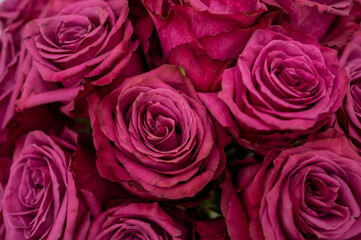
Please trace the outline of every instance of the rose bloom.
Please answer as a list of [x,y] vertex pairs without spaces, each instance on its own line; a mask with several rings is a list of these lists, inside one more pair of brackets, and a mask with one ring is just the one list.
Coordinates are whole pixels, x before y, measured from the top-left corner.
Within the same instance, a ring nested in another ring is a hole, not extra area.
[[[83,89],[82,82],[87,81],[94,85],[105,85],[110,83],[125,71],[130,72],[140,67],[140,63],[128,65],[131,61],[133,54],[138,45],[138,41],[132,42],[131,37],[134,31],[128,17],[128,1],[124,0],[116,1],[109,1],[91,0],[89,1],[79,1],[65,6],[57,15],[40,18],[30,22],[25,28],[23,36],[25,46],[33,58],[32,67],[28,74],[24,84],[21,96],[17,103],[17,109],[19,110],[51,102],[61,102],[68,103],[73,100],[79,91]],[[52,12],[52,8],[48,7],[47,11]]]
[[[312,138],[301,146],[267,154],[263,163],[255,162],[241,166],[235,176],[236,187],[241,203],[232,202],[238,194],[234,191],[232,195],[227,196],[228,201],[223,201],[223,206],[229,207],[225,214],[225,218],[234,221],[227,221],[227,226],[230,233],[240,236],[240,230],[248,227],[250,239],[361,239],[361,193],[359,185],[361,180],[361,158],[354,147],[344,135],[338,135],[333,130]],[[238,218],[244,214],[243,204],[247,218]],[[231,186],[223,186],[227,191]]]
[[236,66],[225,70],[222,77],[222,90],[217,93],[201,93],[200,97],[210,111],[221,124],[228,129],[235,139],[242,145],[260,154],[266,154],[268,150],[289,144],[300,137],[316,131],[328,123],[331,115],[338,109],[345,94],[349,80],[345,72],[339,67],[336,52],[328,48],[320,47],[316,39],[296,30],[292,26],[285,24],[281,26],[272,26],[268,29],[256,31],[249,40],[245,48],[239,57]]
[[[49,0],[2,0],[0,7],[0,21],[2,22],[2,26],[6,28],[9,27],[11,31],[19,31],[23,26],[26,22],[39,16],[40,12],[44,8],[48,1]],[[20,37],[16,40],[20,41]]]
[[187,75],[192,81],[197,91],[212,92],[219,89],[221,75],[227,65],[231,62],[235,60],[242,50],[251,34],[257,29],[261,28],[265,28],[270,25],[276,14],[257,18],[267,10],[264,4],[258,0],[240,1],[233,0],[229,1],[213,0],[209,1],[191,0],[181,1],[159,0],[142,0],[143,3],[152,18],[160,40],[163,55],[166,62],[172,64],[183,66]]
[[93,221],[89,230],[88,240],[126,239],[150,239],[159,240],[163,239],[178,240],[185,239],[185,228],[171,218],[157,203],[124,203],[111,208],[102,213]]
[[33,131],[18,139],[16,143],[9,179],[5,189],[2,203],[6,233],[6,239],[47,239],[51,240],[56,239],[85,239],[86,234],[90,223],[90,216],[83,200],[79,197],[76,189],[73,175],[70,169],[72,158],[75,154],[76,134],[66,128],[60,137],[47,135],[41,131]]
[[340,58],[340,65],[345,68],[351,79],[350,85],[345,98],[341,107],[337,113],[337,121],[339,125],[343,130],[345,134],[349,137],[361,152],[361,32],[357,32],[352,39],[348,44],[344,50]]
[[199,192],[211,181],[216,179],[225,167],[225,159],[224,146],[228,141],[228,137],[223,129],[217,123],[212,120],[205,107],[198,98],[195,90],[188,78],[183,76],[179,67],[171,65],[164,65],[155,70],[130,78],[104,98],[95,94],[89,97],[91,122],[93,129],[94,144],[97,149],[97,167],[102,177],[121,183],[125,187],[136,194],[151,198],[176,199],[193,197]]
[[339,17],[345,17],[349,16],[353,1],[354,0],[331,0],[327,1],[311,0],[264,0],[265,3],[281,8],[288,14],[290,15],[290,23],[306,33],[312,35],[320,40],[327,35],[328,31],[332,30],[334,22]]
[[0,25],[0,31],[2,31],[0,35],[0,57],[1,61],[0,70],[0,147],[6,139],[6,134],[3,132],[7,124],[15,112],[15,100],[17,96],[16,93],[19,93],[20,86],[16,86],[16,79],[18,67],[24,56],[24,52],[20,53],[15,45],[13,33],[10,33],[8,29],[1,29]]
[[[180,4],[173,3],[176,1],[164,0],[159,1],[151,0],[142,0],[143,3],[153,20],[161,42],[164,55],[168,56],[172,49],[180,45],[197,42],[213,59],[219,59],[224,60],[237,57],[237,50],[244,40],[240,34],[242,29],[251,27],[256,21],[259,15],[267,10],[264,4],[257,0],[243,1],[237,1],[233,0],[225,2],[218,0],[205,1],[193,0],[180,1]],[[247,35],[247,30],[242,33]]]

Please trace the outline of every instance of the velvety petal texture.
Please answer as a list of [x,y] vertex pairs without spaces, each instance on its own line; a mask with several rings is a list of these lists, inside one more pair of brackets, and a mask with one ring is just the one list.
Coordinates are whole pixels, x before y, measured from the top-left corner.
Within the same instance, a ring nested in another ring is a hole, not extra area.
[[353,4],[353,0],[263,0],[263,2],[278,7],[282,8],[286,13],[290,15],[290,23],[306,33],[311,34],[319,40],[321,40],[333,26],[332,25],[338,16],[349,16],[351,8]]
[[225,171],[224,179],[220,185],[222,191],[221,200],[220,204],[222,213],[224,217],[227,228],[228,235],[232,240],[239,239],[246,239],[244,240],[250,239],[248,216],[247,217],[246,212],[237,194],[238,194],[232,183],[232,177],[231,173],[227,170]]
[[43,131],[33,131],[22,137],[17,141],[15,150],[13,156],[13,162],[11,167],[9,180],[4,193],[3,204],[4,219],[6,230],[6,239],[46,239],[50,240],[57,239],[77,239],[89,227],[90,215],[83,200],[79,197],[76,189],[73,175],[70,169],[71,162],[75,152],[76,137],[75,133],[69,130],[65,129],[61,136],[58,137],[46,135]]
[[325,36],[320,43],[321,45],[330,47],[331,48],[341,51],[345,46],[348,43],[352,40],[354,33],[360,30],[360,23],[355,23],[357,22],[350,21],[348,17],[344,16],[345,17],[338,17],[333,23],[332,27]]
[[359,0],[354,0],[351,10],[350,15],[350,20],[354,21],[358,23],[360,23],[361,21],[361,1]]
[[88,240],[128,239],[142,239],[161,240],[165,239],[174,240],[178,240],[185,239],[185,229],[178,223],[156,203],[124,203],[109,209],[102,213],[93,221],[88,234]]
[[349,78],[339,65],[336,52],[328,48],[320,47],[315,39],[298,31],[291,26],[285,24],[281,26],[273,26],[265,30],[257,30],[249,40],[244,50],[238,59],[236,66],[225,70],[222,77],[222,90],[217,93],[199,93],[200,97],[210,111],[221,124],[226,127],[240,144],[260,154],[264,154],[276,147],[284,146],[296,140],[301,136],[317,131],[329,121],[330,117],[339,107],[347,89]]
[[[355,148],[345,136],[337,134],[332,130],[315,137],[310,138],[308,142],[301,146],[284,150],[280,152],[272,152],[266,155],[264,163],[255,162],[241,167],[236,176],[236,187],[243,205],[246,210],[249,221],[249,231],[251,239],[301,239],[361,239],[361,192],[359,186],[361,178],[361,159]],[[240,227],[242,223],[233,221],[228,224],[229,231]]]
[[133,53],[138,45],[138,41],[132,42],[133,27],[128,19],[128,1],[124,0],[119,1],[113,0],[108,1],[93,0],[89,1],[78,1],[63,8],[54,16],[34,20],[25,27],[23,35],[24,43],[32,58],[32,68],[27,76],[21,97],[17,104],[19,110],[51,102],[69,102],[75,98],[79,91],[83,89],[82,82],[87,81],[94,85],[105,85],[110,83],[125,71],[129,72],[133,69],[138,69],[141,63],[128,64],[132,60]]
[[348,44],[344,50],[340,58],[340,65],[345,68],[351,79],[349,88],[346,96],[341,107],[337,113],[337,117],[338,125],[342,128],[345,133],[353,142],[361,153],[361,32],[356,32],[352,40]]
[[7,134],[4,130],[6,126],[15,113],[15,101],[18,97],[22,82],[23,74],[21,66],[25,60],[25,48],[21,43],[21,32],[22,28],[26,23],[39,15],[41,10],[46,4],[48,0],[5,0],[0,5],[0,147],[6,139]]
[[130,78],[103,99],[95,94],[89,98],[90,104],[90,113],[93,130],[94,143],[97,149],[97,167],[102,176],[113,181],[118,181],[135,194],[166,199],[177,199],[193,197],[199,192],[211,181],[216,179],[225,167],[225,156],[223,148],[228,142],[228,137],[223,129],[217,123],[213,121],[206,108],[198,98],[195,90],[188,78],[184,77],[179,67],[171,65],[163,65],[163,66],[147,73]]
[[[16,79],[18,67],[24,54],[20,54],[19,50],[15,45],[14,39],[14,35],[7,29],[1,29],[2,32],[0,36],[0,100],[0,135],[3,129],[4,130],[6,125],[15,112],[15,102],[16,96],[15,92],[19,92],[19,87],[16,87]],[[2,141],[0,136],[0,147]]]
[[[42,10],[50,0],[3,0],[0,6],[0,19],[3,27],[8,28],[8,27],[13,31],[19,31],[27,21],[31,20],[39,16]],[[20,40],[20,37],[17,39]]]
[[143,3],[152,18],[158,34],[164,57],[167,63],[179,65],[183,67],[198,91],[214,91],[219,88],[220,76],[226,66],[227,62],[236,59],[239,54],[242,50],[251,34],[258,28],[264,28],[270,25],[272,20],[272,16],[262,17],[258,22],[258,17],[267,9],[259,0],[241,1],[230,0],[232,1],[216,0],[205,1],[197,0],[176,1],[166,0],[142,0]]
[[[144,0],[142,1],[152,17],[160,38],[165,56],[167,56],[174,47],[195,41],[204,48],[205,48],[212,58],[225,60],[237,56],[234,48],[241,39],[236,37],[237,31],[233,30],[252,26],[255,23],[258,16],[267,9],[265,5],[256,0],[249,1],[245,2],[241,1],[228,1],[218,0],[204,1],[196,0],[180,1],[179,5],[175,1],[165,0],[158,1],[150,0]],[[212,46],[211,42],[217,40],[219,40],[217,47]]]

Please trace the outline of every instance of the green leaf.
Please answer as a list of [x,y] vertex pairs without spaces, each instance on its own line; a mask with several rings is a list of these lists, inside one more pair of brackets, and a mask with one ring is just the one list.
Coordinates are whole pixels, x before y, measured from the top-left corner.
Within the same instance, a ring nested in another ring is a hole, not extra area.
[[186,75],[185,69],[181,66],[180,65],[180,70],[182,74],[183,77],[187,76]]
[[92,129],[91,124],[89,119],[82,118],[78,117],[77,116],[74,120],[74,124],[75,124],[74,130],[79,133],[92,133]]
[[199,214],[202,219],[214,219],[222,216],[221,210],[220,207],[220,193],[215,190],[211,191],[212,197],[206,200],[205,200],[199,204],[198,211]]
[[292,143],[294,147],[296,147],[300,145],[301,141],[301,139],[297,140],[296,141]]

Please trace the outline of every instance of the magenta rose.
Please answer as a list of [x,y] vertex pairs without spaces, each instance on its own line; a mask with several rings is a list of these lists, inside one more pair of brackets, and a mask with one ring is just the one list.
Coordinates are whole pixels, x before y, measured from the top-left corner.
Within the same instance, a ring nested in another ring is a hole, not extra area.
[[41,131],[33,131],[22,137],[16,143],[8,184],[5,190],[2,204],[6,231],[6,239],[84,239],[90,223],[90,216],[83,199],[78,194],[75,186],[74,177],[70,169],[72,158],[74,157],[76,148],[76,135],[72,131],[65,129],[63,133],[59,137],[48,135]]
[[220,126],[212,120],[205,107],[198,98],[195,90],[188,78],[183,76],[179,67],[171,65],[164,65],[154,70],[128,79],[120,86],[103,99],[95,94],[89,98],[90,104],[94,143],[97,149],[97,166],[101,176],[110,180],[120,182],[125,187],[136,194],[152,198],[177,199],[193,197],[198,193],[211,181],[215,180],[225,167],[225,156],[223,148],[228,141],[228,137]]
[[[2,23],[2,27],[7,28],[11,31],[18,32],[24,25],[28,21],[38,17],[41,12],[41,10],[45,7],[49,0],[4,0],[0,5],[0,19]],[[20,42],[20,36],[17,36],[17,41],[19,45]]]
[[[237,193],[233,190],[233,194],[222,204],[229,207],[225,215],[226,219],[234,219],[227,222],[228,231],[240,237],[240,230],[248,226],[250,239],[361,239],[361,192],[359,186],[361,179],[361,158],[354,147],[344,135],[338,135],[332,130],[313,138],[301,146],[267,154],[263,163],[256,162],[241,166],[236,176],[236,187],[241,203],[234,201]],[[248,218],[241,219],[237,217],[244,214],[243,205]],[[229,185],[223,189],[232,189]]]
[[15,112],[15,100],[17,96],[15,93],[19,91],[19,87],[16,87],[16,79],[19,62],[21,57],[19,51],[14,43],[14,36],[7,30],[1,29],[2,32],[0,38],[0,55],[1,59],[0,74],[0,147],[5,140],[6,134],[3,132],[7,124]]
[[339,125],[345,133],[352,141],[356,145],[361,153],[361,32],[357,32],[352,39],[348,44],[344,50],[340,58],[340,65],[345,68],[351,79],[350,85],[348,91],[341,107],[337,113],[337,120]]
[[18,110],[50,102],[69,102],[73,100],[80,90],[84,88],[82,82],[87,81],[94,85],[107,85],[122,74],[128,73],[140,68],[141,64],[136,63],[130,64],[133,53],[138,45],[138,41],[133,42],[131,38],[133,31],[132,25],[128,19],[128,1],[124,0],[118,1],[108,1],[92,0],[90,1],[79,1],[68,5],[56,15],[37,19],[29,23],[24,31],[24,43],[33,58],[32,67],[23,86],[23,92],[17,103]]
[[192,81],[197,91],[214,91],[219,89],[220,77],[223,71],[229,62],[235,60],[242,50],[251,34],[257,29],[261,28],[265,28],[271,24],[277,14],[273,14],[267,15],[258,19],[261,14],[266,11],[266,6],[257,0],[245,1],[229,1],[213,0],[209,1],[191,0],[177,2],[168,0],[157,1],[151,0],[142,0],[153,20],[159,37],[164,58],[167,63],[181,66],[184,68],[187,75]]
[[[262,13],[266,11],[266,6],[257,0],[247,1],[227,1],[215,0],[207,1],[193,0],[181,1],[181,4],[173,3],[176,1],[164,0],[159,1],[149,0],[141,0],[147,9],[152,17],[160,39],[165,57],[167,57],[171,50],[177,46],[187,44],[195,44],[204,48],[209,55],[214,59],[218,59],[225,60],[237,57],[237,50],[244,39],[241,35],[242,29],[251,27],[255,23],[258,16]],[[242,33],[247,35],[247,31]]]
[[330,0],[326,1],[314,0],[263,0],[263,2],[283,9],[286,13],[290,15],[290,23],[300,29],[306,33],[310,34],[320,40],[328,33],[328,31],[334,27],[332,25],[338,16],[345,17],[349,15],[351,8],[353,0]]
[[46,4],[48,0],[5,0],[0,6],[0,57],[1,61],[0,72],[0,147],[6,138],[6,133],[4,130],[9,121],[15,113],[15,101],[19,93],[23,77],[23,70],[21,67],[25,58],[25,51],[24,46],[21,45],[21,32],[23,27],[26,23],[39,15],[40,11]]
[[186,239],[186,233],[184,227],[172,219],[172,217],[167,213],[156,203],[123,203],[107,210],[99,215],[92,223],[89,230],[88,240],[126,239],[150,239],[159,240],[164,239],[177,240]]
[[257,30],[249,40],[244,50],[239,57],[236,66],[225,70],[222,77],[222,90],[217,93],[201,93],[200,96],[210,111],[221,124],[228,129],[235,139],[242,145],[261,154],[265,154],[268,150],[286,145],[296,140],[300,137],[317,131],[329,121],[330,117],[339,107],[347,89],[349,78],[339,66],[336,52],[328,48],[320,47],[315,39],[298,31],[287,24],[283,26],[273,26],[265,30]]

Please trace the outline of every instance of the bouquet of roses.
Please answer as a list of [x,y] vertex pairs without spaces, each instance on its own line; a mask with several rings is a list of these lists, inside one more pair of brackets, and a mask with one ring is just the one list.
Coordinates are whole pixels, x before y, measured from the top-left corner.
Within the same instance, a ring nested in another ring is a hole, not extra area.
[[28,0],[4,0],[0,5],[0,238],[9,240],[104,239],[230,239],[234,240],[339,239],[361,239],[361,86],[361,0]]

